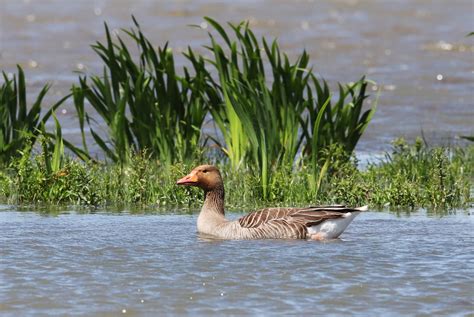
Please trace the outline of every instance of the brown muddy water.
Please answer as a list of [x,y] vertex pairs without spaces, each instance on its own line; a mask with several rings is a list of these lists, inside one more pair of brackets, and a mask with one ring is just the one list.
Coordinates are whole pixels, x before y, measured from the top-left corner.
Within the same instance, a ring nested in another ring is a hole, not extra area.
[[[17,63],[26,68],[30,86],[36,89],[35,94],[45,82],[54,83],[54,101],[66,94],[73,83],[78,82],[74,70],[97,75],[102,69],[99,59],[91,50],[90,44],[104,39],[103,21],[107,21],[112,29],[128,28],[132,23],[130,16],[134,14],[153,43],[162,46],[167,40],[176,53],[189,46],[198,49],[208,42],[206,31],[187,26],[192,24],[205,26],[202,16],[210,16],[221,22],[247,20],[258,35],[278,38],[284,50],[294,57],[304,49],[309,52],[315,71],[331,83],[355,81],[365,74],[379,84],[371,88],[374,96],[377,89],[381,89],[378,111],[358,147],[358,151],[372,153],[388,147],[391,140],[399,136],[414,138],[423,132],[429,141],[437,143],[452,142],[457,135],[474,135],[474,37],[467,38],[466,34],[474,30],[474,4],[473,0],[433,1],[411,0],[366,1],[350,0],[292,1],[214,1],[204,0],[186,1],[118,0],[70,1],[0,0],[0,68],[13,73]],[[60,121],[65,122],[65,136],[79,144],[78,127],[72,105],[68,104],[60,115]]]
[[[237,241],[216,241],[201,239],[196,232],[196,215],[108,213],[90,214],[65,213],[54,216],[32,212],[18,212],[7,206],[0,207],[0,316],[43,316],[57,315],[108,316],[177,315],[206,316],[244,315],[377,316],[471,316],[474,312],[474,219],[464,211],[441,216],[418,212],[411,215],[371,212],[360,214],[338,240],[327,242],[275,240]],[[242,214],[233,213],[228,217],[235,218]]]

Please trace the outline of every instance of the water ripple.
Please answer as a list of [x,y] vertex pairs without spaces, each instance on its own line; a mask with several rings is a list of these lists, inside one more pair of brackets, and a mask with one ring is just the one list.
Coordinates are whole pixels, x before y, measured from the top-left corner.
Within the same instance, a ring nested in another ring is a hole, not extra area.
[[407,314],[466,315],[472,312],[473,218],[462,214],[438,218],[419,215],[400,217],[384,213],[368,213],[358,217],[341,239],[324,243],[308,241],[209,241],[198,236],[195,231],[196,216],[166,215],[61,215],[57,217],[47,217],[25,212],[0,212],[1,232],[0,309],[1,315],[34,314],[101,315],[162,313],[203,315],[216,314],[299,314],[318,313],[324,315],[403,315]]

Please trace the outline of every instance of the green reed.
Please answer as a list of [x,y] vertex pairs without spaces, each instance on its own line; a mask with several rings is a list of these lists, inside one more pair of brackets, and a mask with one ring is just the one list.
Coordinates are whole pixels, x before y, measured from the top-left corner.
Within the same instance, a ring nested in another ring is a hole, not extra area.
[[[344,149],[337,147],[331,149],[330,167],[327,172],[328,177],[322,180],[317,197],[309,190],[312,170],[306,166],[290,173],[284,165],[273,171],[272,178],[275,182],[268,190],[266,198],[258,189],[261,185],[260,177],[250,168],[240,168],[237,172],[228,164],[220,164],[226,191],[226,204],[230,209],[251,210],[265,206],[299,206],[319,204],[340,203],[351,205],[369,204],[372,209],[393,209],[416,210],[421,207],[440,211],[469,207],[473,202],[470,192],[474,178],[474,146],[462,148],[429,147],[419,142],[410,145],[404,141],[397,141],[386,157],[369,165],[367,169],[359,169],[354,159],[344,159]],[[49,170],[46,156],[43,151],[32,159],[28,153],[24,153],[8,168],[0,171],[0,202],[14,204],[60,204],[98,207],[103,208],[116,205],[168,210],[188,208],[199,209],[202,202],[202,193],[194,188],[175,186],[176,180],[187,173],[196,163],[165,165],[142,152],[130,157],[126,166],[119,164],[101,164],[91,161],[81,162],[65,156],[58,170]]]
[[470,202],[470,188],[473,181],[474,146],[463,148],[429,147],[419,137],[413,144],[409,144],[403,139],[398,139],[393,142],[393,149],[391,153],[387,153],[385,159],[379,164],[375,164],[369,167],[368,174],[378,180],[377,185],[385,189],[384,191],[376,190],[388,196],[376,198],[389,201],[394,205],[416,207],[423,203],[433,208],[442,208],[459,206],[460,201]]
[[369,123],[375,111],[375,106],[362,113],[366,94],[367,81],[363,78],[351,85],[339,85],[339,99],[333,103],[332,94],[326,82],[318,80],[310,68],[308,55],[304,50],[292,64],[286,54],[282,53],[276,40],[269,44],[264,37],[259,42],[247,23],[229,24],[233,37],[215,20],[207,17],[205,19],[220,36],[220,42],[210,33],[211,44],[208,48],[214,56],[209,61],[215,68],[218,75],[218,81],[211,81],[213,89],[219,93],[210,105],[210,111],[223,136],[225,144],[218,143],[228,157],[233,168],[237,169],[245,163],[257,170],[260,178],[263,196],[267,198],[268,188],[272,183],[272,171],[284,166],[291,168],[297,165],[301,157],[305,161],[310,162],[313,169],[310,188],[316,193],[327,171],[327,163],[321,161],[321,155],[333,144],[340,144],[349,157],[352,153],[363,132]]
[[[219,24],[210,18],[205,19],[219,32],[227,47],[223,48],[219,45],[214,37],[210,34],[212,44],[209,48],[213,54],[212,64],[216,67],[219,78],[218,84],[214,82],[214,88],[221,93],[223,101],[211,104],[211,113],[226,142],[222,147],[229,158],[230,162],[234,169],[239,168],[245,162],[256,168],[259,173],[263,196],[267,197],[268,189],[272,171],[282,165],[292,167],[302,142],[302,137],[299,132],[300,121],[304,107],[304,87],[308,77],[304,72],[308,62],[308,56],[304,53],[295,64],[290,64],[287,56],[281,53],[275,40],[270,47],[263,39],[264,50],[259,44],[253,32],[249,29],[247,24],[242,23],[238,25],[229,24],[237,40],[231,41],[229,36]],[[266,68],[261,51],[265,51],[271,65],[273,84],[267,84]]]
[[264,196],[271,181],[271,171],[281,165],[292,167],[298,165],[300,155],[312,164],[314,169],[320,166],[320,153],[333,143],[342,144],[346,151],[350,155],[375,111],[375,107],[362,113],[367,83],[364,78],[352,85],[340,86],[339,100],[332,105],[332,95],[325,81],[318,80],[309,67],[309,56],[305,51],[293,63],[274,40],[270,45],[264,37],[260,42],[246,23],[229,24],[232,36],[215,19],[204,18],[219,35],[219,39],[209,32],[211,44],[207,47],[212,54],[212,58],[205,59],[190,48],[183,54],[191,64],[190,68],[184,67],[180,75],[176,70],[173,54],[166,44],[156,49],[145,36],[134,18],[134,28],[125,31],[125,36],[137,46],[138,58],[134,57],[122,38],[118,36],[114,41],[105,23],[106,41],[97,43],[92,47],[105,64],[102,76],[80,76],[79,85],[72,90],[83,138],[83,148],[87,150],[84,131],[85,121],[91,126],[92,116],[84,111],[84,101],[89,102],[108,127],[106,138],[90,127],[91,134],[95,141],[114,162],[125,162],[129,156],[128,152],[137,153],[146,149],[151,156],[169,163],[191,159],[204,150],[202,142],[202,127],[208,110],[223,137],[222,141],[213,136],[206,136],[213,139],[226,156],[234,169],[249,165],[259,172]]
[[25,77],[22,67],[18,66],[18,74],[15,74],[11,80],[6,73],[2,71],[4,82],[0,87],[0,163],[8,163],[11,159],[19,156],[19,151],[25,148],[28,143],[34,144],[39,136],[42,127],[58,107],[62,105],[65,100],[69,98],[69,95],[64,97],[54,104],[50,106],[47,112],[41,117],[41,112],[43,105],[43,100],[50,88],[49,84],[45,85],[41,90],[30,107],[27,103],[27,95]]
[[[352,153],[374,114],[376,106],[366,108],[368,82],[364,77],[352,84],[340,84],[338,93],[334,93],[325,81],[317,78],[309,67],[309,55],[304,51],[293,61],[281,51],[276,41],[258,40],[247,24],[229,24],[229,33],[215,20],[205,18],[211,27],[209,51],[212,57],[205,58],[190,48],[183,54],[191,66],[178,70],[175,65],[173,53],[167,44],[156,49],[142,32],[137,22],[133,17],[134,27],[124,31],[125,36],[113,38],[105,23],[106,40],[95,44],[93,48],[104,64],[102,75],[80,76],[78,84],[72,87],[72,93],[51,106],[41,118],[43,100],[50,86],[44,86],[31,106],[27,107],[25,77],[22,69],[11,79],[3,72],[4,82],[0,88],[0,201],[18,204],[48,203],[105,206],[116,203],[157,207],[199,207],[199,190],[175,186],[175,180],[205,159],[211,159],[219,165],[224,176],[229,206],[235,208],[260,206],[270,203],[278,205],[300,205],[326,203],[368,204],[380,207],[422,207],[446,209],[468,206],[472,201],[470,190],[473,182],[474,147],[458,148],[431,148],[419,141],[411,145],[402,140],[395,142],[393,151],[380,162],[372,164],[365,170],[359,170]],[[72,95],[77,112],[83,149],[79,149],[63,138],[60,125],[53,112]],[[205,136],[214,140],[226,158],[203,156],[204,151],[209,150],[202,132],[205,117],[209,113],[220,132],[223,140],[216,136]],[[113,163],[103,164],[90,159],[85,132],[87,125],[94,140]],[[94,128],[96,113],[107,128],[105,135]],[[46,132],[45,123],[53,115],[55,132]],[[68,147],[82,162],[72,158],[64,151]],[[134,51],[124,43],[130,41],[137,47]],[[41,140],[41,153],[33,144]],[[85,111],[88,103],[94,111]]]
[[173,55],[167,44],[156,50],[142,32],[134,17],[135,28],[123,30],[128,40],[132,40],[137,46],[139,58],[135,59],[120,36],[114,41],[106,23],[105,25],[106,43],[98,42],[92,47],[104,63],[103,76],[80,77],[79,86],[73,88],[74,99],[81,122],[81,128],[84,137],[84,121],[91,123],[91,114],[84,112],[84,99],[87,100],[108,127],[108,139],[101,136],[91,126],[90,131],[95,141],[114,162],[126,162],[130,152],[135,153],[147,149],[152,156],[168,163],[185,160],[195,157],[200,148],[201,128],[206,115],[205,102],[206,97],[204,93],[207,82],[199,73],[204,67],[203,57],[196,58],[193,65],[194,73],[184,66],[182,76],[177,74]]

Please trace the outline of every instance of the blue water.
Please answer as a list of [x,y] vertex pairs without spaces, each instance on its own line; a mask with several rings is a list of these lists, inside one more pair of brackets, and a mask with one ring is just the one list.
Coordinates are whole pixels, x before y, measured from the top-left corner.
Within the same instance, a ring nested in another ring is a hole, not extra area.
[[[199,0],[190,1],[118,0],[88,0],[66,3],[61,0],[1,0],[0,5],[0,68],[8,72],[16,72],[16,64],[21,64],[25,69],[32,99],[47,81],[54,85],[46,99],[52,102],[69,93],[71,85],[78,82],[76,71],[101,75],[103,64],[89,46],[104,39],[103,21],[107,21],[114,34],[120,34],[120,28],[128,28],[132,25],[131,14],[135,15],[145,33],[155,46],[163,46],[167,41],[175,53],[177,65],[189,65],[180,54],[188,45],[203,54],[207,51],[201,47],[209,44],[207,33],[210,29],[203,21],[203,16],[210,16],[225,24],[228,20],[236,23],[246,19],[258,37],[265,36],[269,39],[278,38],[282,50],[293,59],[305,49],[311,56],[311,64],[318,75],[328,80],[330,85],[335,88],[337,82],[345,83],[357,80],[364,74],[378,85],[368,87],[371,97],[367,104],[375,102],[378,89],[380,94],[377,112],[358,146],[358,150],[372,153],[389,148],[389,142],[400,136],[414,138],[422,133],[430,143],[458,142],[457,135],[474,135],[474,37],[466,37],[467,33],[474,31],[474,9],[472,0],[445,1],[441,0],[397,0],[375,1],[346,0],[290,1],[281,0],[267,1],[227,1]],[[71,101],[57,114],[63,125],[64,136],[77,144],[81,143],[78,123],[72,102]],[[188,25],[200,25],[207,29],[197,29]],[[91,141],[90,147],[93,151],[98,150]]]
[[[214,241],[199,237],[195,230],[196,215],[107,213],[91,214],[68,213],[52,216],[31,212],[16,212],[5,206],[0,214],[0,316],[72,315],[104,316],[170,315],[206,316],[211,315],[311,315],[398,316],[403,315],[468,316],[473,314],[474,217],[463,211],[443,216],[431,216],[421,212],[409,216],[375,212],[361,214],[338,240],[328,242],[271,240],[249,241]],[[234,218],[241,214],[230,214]]]

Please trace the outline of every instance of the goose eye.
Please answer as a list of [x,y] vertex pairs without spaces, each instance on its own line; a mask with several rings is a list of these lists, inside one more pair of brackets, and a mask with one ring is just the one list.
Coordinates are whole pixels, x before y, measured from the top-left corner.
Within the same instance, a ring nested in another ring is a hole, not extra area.
[[208,172],[208,170],[204,170],[201,172],[206,173]]

